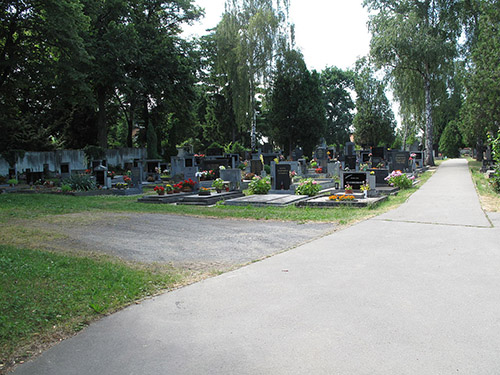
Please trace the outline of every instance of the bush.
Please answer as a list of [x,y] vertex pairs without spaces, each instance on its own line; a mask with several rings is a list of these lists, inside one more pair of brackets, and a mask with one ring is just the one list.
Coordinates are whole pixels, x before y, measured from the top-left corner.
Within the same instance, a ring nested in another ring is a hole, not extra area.
[[494,190],[500,193],[500,131],[499,131],[496,138],[489,136],[489,140],[491,144],[492,150],[492,156],[495,163],[495,167],[493,175],[492,183]]
[[97,187],[96,183],[90,175],[82,174],[74,175],[64,180],[63,184],[71,186],[71,190],[78,191],[82,191],[95,190]]
[[16,185],[18,184],[18,180],[16,179],[10,179],[6,182],[10,185]]
[[71,191],[72,189],[70,185],[68,184],[63,184],[61,187],[61,191],[66,193]]
[[257,176],[252,179],[252,180],[249,184],[249,190],[251,194],[267,194],[271,188],[271,184],[270,179],[269,177],[262,178]]
[[460,155],[459,149],[463,143],[461,134],[458,126],[456,121],[450,121],[446,126],[441,136],[439,143],[439,148],[443,155],[452,158],[458,158]]
[[299,195],[304,195],[313,196],[317,194],[321,189],[321,185],[311,178],[300,180],[299,185],[296,189],[296,194]]
[[399,170],[395,170],[388,176],[384,179],[389,183],[389,185],[397,187],[401,189],[407,189],[411,187],[412,187],[414,178],[413,176],[410,178]]
[[270,174],[271,172],[271,167],[268,165],[264,165],[264,172],[265,170],[266,174]]

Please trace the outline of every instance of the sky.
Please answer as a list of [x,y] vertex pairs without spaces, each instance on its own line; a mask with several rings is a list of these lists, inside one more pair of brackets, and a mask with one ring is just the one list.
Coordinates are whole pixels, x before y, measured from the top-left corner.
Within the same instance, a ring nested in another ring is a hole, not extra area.
[[[367,29],[368,14],[366,9],[361,6],[362,0],[291,0],[290,12],[291,20],[295,25],[296,31],[296,45],[303,53],[308,69],[320,71],[329,66],[335,66],[342,69],[353,68],[357,58],[367,55],[369,51],[370,36]],[[186,34],[194,34],[201,35],[206,34],[205,30],[216,26],[220,20],[224,9],[225,0],[195,0],[195,4],[205,9],[205,18],[185,30]]]

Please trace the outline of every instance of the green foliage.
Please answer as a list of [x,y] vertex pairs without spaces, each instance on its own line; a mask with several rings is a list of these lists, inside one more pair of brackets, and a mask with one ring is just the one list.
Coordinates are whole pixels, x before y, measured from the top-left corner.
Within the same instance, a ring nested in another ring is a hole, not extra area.
[[91,175],[83,174],[79,174],[77,175],[73,175],[63,180],[63,184],[71,186],[71,190],[78,191],[84,191],[95,190],[97,187],[95,182]]
[[265,172],[269,175],[271,173],[271,169],[270,165],[266,165],[268,164],[264,165],[264,167],[263,167]]
[[[370,30],[372,34],[372,38],[370,47],[371,55],[379,66],[385,67],[392,81],[395,95],[400,101],[403,114],[406,120],[411,119],[425,124],[425,148],[432,151],[434,144],[433,103],[435,94],[433,88],[440,82],[445,82],[453,73],[453,62],[458,53],[457,41],[461,34],[460,11],[463,2],[459,0],[438,1],[426,0],[417,2],[413,1],[385,0],[365,0],[363,4],[373,11],[370,22]],[[434,165],[433,153],[428,151],[426,164]]]
[[397,187],[401,189],[408,189],[412,187],[414,178],[410,178],[405,174],[398,170],[391,172],[391,174],[387,177],[384,179],[392,186]]
[[336,67],[329,67],[322,71],[320,76],[321,82],[321,89],[323,93],[323,101],[326,112],[326,134],[325,138],[328,145],[343,145],[349,141],[350,129],[354,116],[353,112],[355,105],[352,99],[349,90],[354,90],[354,73],[348,70],[344,71]]
[[158,141],[157,137],[156,132],[153,125],[149,123],[147,130],[147,155],[148,159],[156,159],[159,157],[157,149]]
[[71,185],[67,184],[63,184],[61,187],[61,191],[65,193],[70,192],[72,190]]
[[467,93],[465,104],[462,113],[462,129],[466,143],[470,145],[477,145],[478,154],[482,159],[482,147],[489,131],[496,133],[500,127],[498,119],[500,118],[500,87],[498,83],[500,75],[500,30],[497,26],[500,22],[500,9],[497,2],[486,2],[481,2],[480,12],[474,16],[479,19],[476,42],[473,46],[471,58],[471,68],[468,73],[465,82]]
[[95,160],[102,160],[105,156],[105,149],[99,146],[92,145],[88,145],[83,149],[85,156],[85,157],[88,163]]
[[252,180],[249,184],[248,188],[251,194],[267,194],[271,188],[271,184],[270,177],[260,178],[262,177],[257,176],[252,179]]
[[305,155],[310,155],[325,131],[325,114],[319,76],[316,72],[309,73],[301,54],[297,51],[291,50],[284,53],[283,58],[279,60],[270,98],[269,109],[269,118],[272,128],[273,139],[285,149],[287,155],[291,155],[292,150],[297,146],[301,146]]
[[322,189],[321,185],[317,183],[314,179],[310,178],[305,178],[307,179],[302,179],[296,189],[296,194],[299,195],[303,195],[314,196]]
[[440,138],[439,147],[440,152],[445,156],[452,158],[456,158],[460,156],[459,148],[462,147],[463,143],[462,136],[458,125],[456,121],[449,122]]
[[390,145],[394,139],[395,122],[393,113],[389,102],[385,93],[385,85],[380,81],[375,78],[375,73],[371,65],[364,59],[359,59],[356,65],[356,69],[355,88],[357,96],[356,105],[357,112],[354,118],[354,124],[356,140],[359,144],[369,146]]
[[217,178],[212,182],[212,186],[217,189],[220,190],[224,188],[224,180],[221,178]]
[[499,130],[496,137],[489,136],[489,141],[491,145],[492,151],[492,156],[495,163],[495,167],[493,179],[493,186],[496,192],[500,193],[500,132]]
[[10,185],[16,185],[18,184],[18,180],[16,179],[10,179],[6,182]]

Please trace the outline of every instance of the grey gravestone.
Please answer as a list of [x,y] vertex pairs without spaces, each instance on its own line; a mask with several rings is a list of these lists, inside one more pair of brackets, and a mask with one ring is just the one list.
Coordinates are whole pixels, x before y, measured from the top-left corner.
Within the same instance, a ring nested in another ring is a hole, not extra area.
[[253,158],[250,162],[250,172],[255,174],[256,175],[260,175],[262,171],[263,168],[262,163],[260,159],[256,160],[253,160]]
[[329,162],[327,168],[327,174],[331,177],[335,176],[339,176],[340,170],[340,163],[338,162]]
[[410,153],[406,151],[394,151],[390,153],[391,157],[391,169],[393,170],[397,170],[406,171],[409,167],[409,161]]
[[305,176],[307,173],[307,163],[305,159],[299,159],[298,161],[299,165],[300,175]]
[[302,158],[303,154],[303,151],[299,148],[295,148],[292,152],[292,158],[295,162],[296,161]]
[[375,186],[385,186],[387,185],[387,181],[385,179],[389,174],[389,170],[387,169],[370,169],[369,171],[370,173],[373,172],[375,177]]
[[414,160],[415,162],[415,166],[421,168],[419,167],[423,167],[423,165],[424,153],[421,151],[414,151],[413,154],[415,154]]
[[327,149],[322,147],[321,148],[317,148],[315,154],[317,160],[320,167],[325,169],[326,170],[328,162],[328,160]]
[[225,181],[229,181],[230,183],[230,190],[239,190],[240,186],[241,178],[241,170],[237,168],[233,168],[235,169],[229,169],[221,170],[220,173],[220,178],[224,180]]
[[94,167],[94,175],[96,179],[96,183],[101,186],[108,187],[107,184],[107,174],[108,168],[102,165],[101,165]]
[[345,155],[355,155],[355,144],[352,142],[347,142],[345,146]]
[[345,166],[351,170],[355,170],[356,168],[356,155],[346,155],[345,158]]
[[368,182],[368,173],[364,172],[343,172],[342,175],[342,185],[344,189],[347,184],[351,185],[353,189],[359,190],[361,186],[362,185]]
[[279,163],[274,165],[274,174],[275,176],[273,180],[273,190],[289,190],[290,188],[291,180],[290,176],[291,166],[288,164]]
[[143,172],[142,167],[133,167],[131,170],[131,176],[132,188],[136,190],[137,194],[142,192],[142,188]]

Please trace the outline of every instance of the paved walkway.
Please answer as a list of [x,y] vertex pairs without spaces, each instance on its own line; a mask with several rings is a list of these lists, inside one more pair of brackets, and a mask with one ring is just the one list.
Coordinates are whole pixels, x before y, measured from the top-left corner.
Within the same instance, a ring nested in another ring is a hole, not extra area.
[[398,209],[274,257],[141,303],[97,322],[77,336],[56,346],[37,359],[18,368],[15,374],[57,375],[88,374],[338,374],[499,374],[500,367],[500,216],[491,214],[489,221],[480,206],[464,160],[450,160],[442,165],[428,183]]

